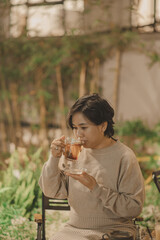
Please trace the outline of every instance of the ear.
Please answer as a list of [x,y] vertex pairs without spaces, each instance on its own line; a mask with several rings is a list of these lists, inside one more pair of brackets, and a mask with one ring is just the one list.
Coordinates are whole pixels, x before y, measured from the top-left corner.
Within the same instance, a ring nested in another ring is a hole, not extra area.
[[107,128],[108,124],[107,120],[105,123],[104,121],[101,125],[101,131],[104,133]]

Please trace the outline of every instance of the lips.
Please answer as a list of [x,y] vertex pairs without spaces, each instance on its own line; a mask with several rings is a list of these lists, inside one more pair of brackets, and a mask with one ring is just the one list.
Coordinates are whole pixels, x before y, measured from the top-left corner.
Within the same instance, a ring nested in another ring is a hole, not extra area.
[[81,138],[81,141],[82,145],[86,143],[87,140],[82,140]]

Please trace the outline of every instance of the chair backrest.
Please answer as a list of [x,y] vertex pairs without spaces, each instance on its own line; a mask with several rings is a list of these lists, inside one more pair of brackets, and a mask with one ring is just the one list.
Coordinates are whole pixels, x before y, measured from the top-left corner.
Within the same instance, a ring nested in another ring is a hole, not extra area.
[[61,210],[66,211],[70,210],[70,205],[69,207],[68,200],[66,199],[58,199],[46,197],[42,192],[42,240],[46,240],[45,235],[45,210]]
[[159,192],[160,192],[160,170],[156,171],[155,170],[152,174],[152,176],[153,180],[156,185]]

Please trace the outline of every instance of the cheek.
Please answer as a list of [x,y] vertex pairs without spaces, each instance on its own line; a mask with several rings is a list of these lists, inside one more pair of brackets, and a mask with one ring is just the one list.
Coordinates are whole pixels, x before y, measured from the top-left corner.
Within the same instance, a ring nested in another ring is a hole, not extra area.
[[93,136],[93,133],[91,129],[86,129],[88,130],[84,131],[84,135],[89,137]]
[[97,129],[88,129],[85,133],[86,138],[92,142],[96,140],[95,139],[97,138]]
[[89,141],[94,143],[100,140],[102,138],[103,134],[99,129],[96,128],[88,134],[88,139],[91,140]]

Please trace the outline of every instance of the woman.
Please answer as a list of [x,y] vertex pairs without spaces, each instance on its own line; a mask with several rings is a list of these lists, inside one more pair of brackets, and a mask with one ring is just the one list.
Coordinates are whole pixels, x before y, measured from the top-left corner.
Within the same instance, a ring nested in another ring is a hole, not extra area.
[[104,233],[116,230],[122,230],[130,232],[135,236],[135,228],[132,219],[138,216],[142,210],[144,198],[144,187],[143,178],[137,161],[133,151],[118,140],[113,138],[114,133],[113,122],[114,111],[107,101],[96,94],[82,97],[77,100],[70,110],[68,117],[68,121],[69,125],[73,130],[75,136],[80,138],[83,144],[83,149],[79,156],[79,161],[82,167],[88,170],[80,175],[65,173],[59,170],[58,163],[63,151],[65,136],[54,140],[51,144],[51,154],[48,161],[44,165],[39,183],[42,190],[46,196],[58,198],[68,198],[71,209],[70,214],[70,219],[66,226],[59,232],[54,235],[53,240],[70,240],[74,239],[79,240],[99,240]]

